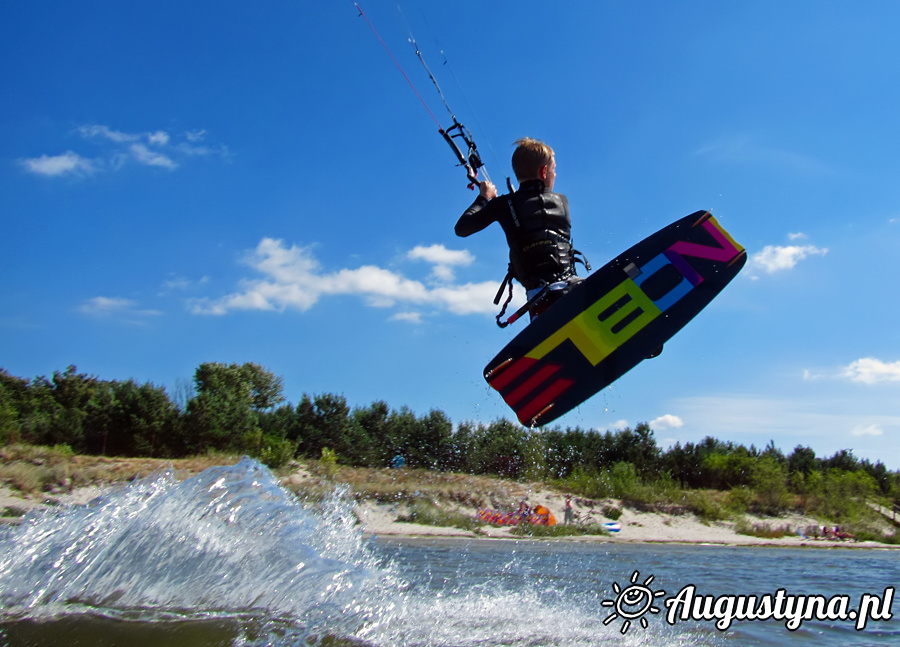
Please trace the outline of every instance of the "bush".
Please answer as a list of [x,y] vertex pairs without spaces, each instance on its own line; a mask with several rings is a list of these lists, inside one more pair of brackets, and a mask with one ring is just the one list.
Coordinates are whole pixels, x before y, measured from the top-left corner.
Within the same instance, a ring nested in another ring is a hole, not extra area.
[[243,450],[253,457],[259,460],[270,468],[275,469],[284,466],[294,458],[299,443],[273,434],[264,434],[261,429],[256,428],[245,433],[242,439]]
[[677,502],[684,495],[680,485],[673,480],[668,472],[664,472],[653,480],[644,480],[638,474],[634,465],[627,462],[617,462],[610,469],[597,473],[577,465],[568,478],[557,483],[558,487],[588,498],[596,499],[615,498],[620,499],[627,505],[633,505],[644,508],[670,505]]
[[694,490],[686,493],[685,500],[687,507],[703,520],[708,521],[716,521],[723,520],[729,517],[729,513],[719,500],[714,492],[703,490]]
[[599,475],[594,471],[581,465],[576,465],[571,474],[561,484],[563,488],[588,498],[595,499],[602,499],[612,497],[612,488],[606,475]]
[[328,447],[323,447],[321,451],[320,465],[324,473],[327,478],[332,478],[336,475],[338,470],[336,453]]
[[770,539],[780,538],[797,534],[788,523],[781,526],[774,527],[769,524],[760,523],[756,524],[751,524],[743,519],[736,524],[735,531],[740,534]]
[[753,501],[753,493],[745,487],[734,487],[726,495],[725,505],[732,513],[742,514],[746,512],[751,508]]
[[779,463],[773,458],[769,456],[764,456],[756,461],[751,470],[751,482],[757,497],[757,508],[762,512],[768,514],[777,514],[791,507],[793,499],[788,490],[788,478],[786,466]]
[[9,506],[0,510],[0,517],[8,518],[12,517],[14,518],[21,517],[27,514],[27,510],[16,506]]
[[631,463],[621,462],[615,464],[608,473],[612,488],[614,497],[620,499],[625,503],[645,508],[670,505],[679,501],[684,496],[681,487],[671,477],[668,473],[663,473],[653,480],[644,480],[639,477],[635,468]]
[[396,521],[443,527],[455,527],[471,531],[480,531],[484,523],[467,515],[457,512],[443,510],[430,500],[418,500],[412,504],[408,514],[399,516]]
[[284,438],[279,438],[268,436],[265,440],[264,446],[260,455],[260,461],[273,469],[285,466],[293,459],[296,454],[298,443]]
[[611,506],[604,506],[601,511],[604,517],[610,519],[614,521],[619,519],[623,513],[622,509],[617,507]]
[[31,493],[43,491],[53,480],[53,474],[50,468],[43,465],[38,465],[17,462],[0,467],[0,479],[8,482],[15,488],[25,493]]
[[51,463],[65,462],[70,460],[74,456],[74,452],[71,446],[67,444],[57,444],[50,448],[48,452],[48,458]]
[[900,533],[896,532],[892,533],[883,533],[875,530],[865,529],[859,529],[851,532],[858,541],[872,541],[892,545],[900,544]]

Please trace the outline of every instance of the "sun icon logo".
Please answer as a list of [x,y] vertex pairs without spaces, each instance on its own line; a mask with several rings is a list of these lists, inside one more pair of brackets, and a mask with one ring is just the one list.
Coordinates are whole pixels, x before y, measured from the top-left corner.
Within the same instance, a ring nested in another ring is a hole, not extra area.
[[654,599],[665,595],[665,590],[652,591],[649,587],[654,578],[651,574],[642,584],[637,583],[639,572],[635,570],[630,580],[631,584],[622,589],[615,581],[612,587],[617,596],[615,600],[602,600],[601,605],[605,607],[613,607],[614,611],[604,620],[602,624],[607,625],[620,617],[623,619],[621,634],[626,634],[633,620],[639,619],[641,627],[645,629],[649,626],[645,617],[646,612],[658,613],[662,610],[654,605]]

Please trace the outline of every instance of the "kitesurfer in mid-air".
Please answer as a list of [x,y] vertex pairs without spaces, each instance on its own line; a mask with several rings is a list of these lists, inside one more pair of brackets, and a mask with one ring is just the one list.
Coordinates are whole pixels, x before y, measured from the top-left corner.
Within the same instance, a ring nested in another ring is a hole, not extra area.
[[456,235],[465,237],[480,231],[494,222],[499,222],[505,234],[510,251],[509,277],[515,278],[525,287],[529,301],[544,292],[529,309],[532,320],[581,279],[577,276],[574,267],[576,251],[571,244],[571,224],[567,197],[562,194],[553,192],[556,176],[556,164],[554,150],[541,141],[530,138],[523,138],[515,142],[516,148],[512,156],[512,167],[520,186],[517,191],[499,196],[495,186],[488,179],[479,183],[479,196],[460,218],[455,227]]
[[[528,310],[532,320],[545,310],[582,279],[576,275],[575,262],[580,253],[573,248],[571,240],[571,222],[566,195],[553,192],[556,176],[556,164],[554,150],[541,141],[530,138],[523,138],[515,142],[516,148],[512,157],[512,167],[520,185],[518,190],[501,196],[489,179],[479,183],[479,195],[457,222],[454,230],[458,236],[465,237],[482,230],[494,222],[499,222],[504,231],[509,248],[509,271],[503,285],[507,285],[510,278],[515,278],[526,288]],[[662,346],[647,357],[657,357],[662,351]]]

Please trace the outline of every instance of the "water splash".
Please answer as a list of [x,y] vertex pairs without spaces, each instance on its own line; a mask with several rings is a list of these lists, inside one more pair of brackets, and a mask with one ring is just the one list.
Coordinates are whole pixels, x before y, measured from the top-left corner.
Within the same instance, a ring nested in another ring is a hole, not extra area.
[[354,530],[350,505],[336,493],[326,506],[328,515],[320,515],[279,486],[269,469],[247,457],[234,466],[211,468],[188,480],[178,482],[171,471],[161,472],[95,499],[87,506],[49,510],[34,514],[0,543],[0,619],[60,615],[88,610],[112,615],[147,616],[166,614],[198,615],[264,612],[269,616],[304,617],[310,620],[354,608],[355,589],[374,580],[375,558],[363,549],[361,532]]
[[[164,471],[107,493],[87,505],[39,511],[0,538],[0,646],[14,635],[41,644],[85,634],[82,644],[96,644],[89,636],[117,632],[124,637],[110,644],[158,644],[161,627],[168,632],[163,642],[174,644],[175,628],[187,637],[182,644],[222,644],[222,632],[235,647],[310,645],[422,646],[505,645],[594,645],[605,638],[627,645],[709,645],[692,634],[666,632],[624,636],[603,624],[596,590],[568,588],[563,574],[544,569],[540,575],[513,549],[497,564],[497,552],[482,557],[452,548],[445,551],[456,571],[445,572],[433,557],[413,557],[400,549],[393,557],[363,537],[347,492],[338,488],[322,501],[309,504],[282,488],[267,467],[247,457],[233,466],[211,468],[180,483],[171,471]],[[484,559],[486,577],[475,577],[469,567],[475,559]]]

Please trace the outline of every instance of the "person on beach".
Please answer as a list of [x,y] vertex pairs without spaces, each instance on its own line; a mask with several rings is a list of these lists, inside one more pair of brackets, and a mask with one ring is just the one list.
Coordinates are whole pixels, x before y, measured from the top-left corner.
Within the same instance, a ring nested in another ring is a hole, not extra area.
[[577,516],[578,516],[573,507],[571,495],[567,495],[566,498],[564,512],[564,522],[567,526],[570,522],[574,523]]

